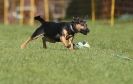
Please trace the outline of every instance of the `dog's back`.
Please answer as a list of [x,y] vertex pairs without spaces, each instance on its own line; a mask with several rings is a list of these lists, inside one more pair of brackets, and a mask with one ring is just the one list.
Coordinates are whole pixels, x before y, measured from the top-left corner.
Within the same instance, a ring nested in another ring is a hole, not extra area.
[[34,37],[42,33],[46,34],[44,35],[54,40],[59,41],[59,37],[57,36],[60,36],[62,33],[62,31],[64,27],[67,23],[65,22],[58,22],[60,23],[54,22],[48,22],[44,20],[44,19],[39,16],[34,17],[34,20],[36,20],[40,22],[41,24],[39,28],[37,28],[37,30],[33,33],[32,37]]

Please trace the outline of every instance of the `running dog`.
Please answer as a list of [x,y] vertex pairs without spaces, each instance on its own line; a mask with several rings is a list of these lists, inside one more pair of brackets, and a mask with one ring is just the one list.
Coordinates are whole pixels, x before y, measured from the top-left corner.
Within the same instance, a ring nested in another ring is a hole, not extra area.
[[86,19],[81,18],[77,17],[74,17],[72,21],[70,22],[57,22],[59,23],[54,22],[50,22],[46,21],[39,16],[36,16],[34,19],[39,21],[41,24],[29,38],[21,45],[21,49],[24,49],[27,45],[27,44],[33,40],[39,38],[37,37],[43,36],[42,38],[43,44],[43,48],[47,48],[46,43],[47,42],[55,43],[58,42],[62,42],[66,48],[71,49],[71,50],[74,49],[74,42],[73,44],[74,35],[77,33],[82,33],[83,35],[87,35],[87,32],[88,34],[90,30],[89,29],[87,26]]

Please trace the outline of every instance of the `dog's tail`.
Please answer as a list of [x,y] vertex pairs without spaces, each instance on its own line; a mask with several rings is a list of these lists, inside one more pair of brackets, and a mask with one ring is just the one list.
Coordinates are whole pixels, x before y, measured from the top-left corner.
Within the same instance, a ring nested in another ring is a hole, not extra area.
[[40,22],[42,25],[45,21],[45,20],[39,16],[37,16],[33,18],[35,19],[33,20],[36,20]]

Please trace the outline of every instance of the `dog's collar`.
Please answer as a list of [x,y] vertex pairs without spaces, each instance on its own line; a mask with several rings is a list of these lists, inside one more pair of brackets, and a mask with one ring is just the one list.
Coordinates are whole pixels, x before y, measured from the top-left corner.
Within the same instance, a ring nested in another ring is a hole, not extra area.
[[72,32],[76,32],[75,31],[71,24],[70,23],[70,28]]

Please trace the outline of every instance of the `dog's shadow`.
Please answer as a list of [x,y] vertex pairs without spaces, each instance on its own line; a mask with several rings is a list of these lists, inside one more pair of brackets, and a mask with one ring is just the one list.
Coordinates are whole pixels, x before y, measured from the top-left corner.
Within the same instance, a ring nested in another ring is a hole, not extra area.
[[45,48],[47,49],[43,48],[44,50],[48,50],[59,51],[75,51],[80,49],[75,49],[71,50],[66,48],[67,49],[63,48]]
[[68,49],[60,48],[46,48],[48,49],[43,49],[45,50],[49,49],[50,50],[57,50],[62,51],[66,51]]

